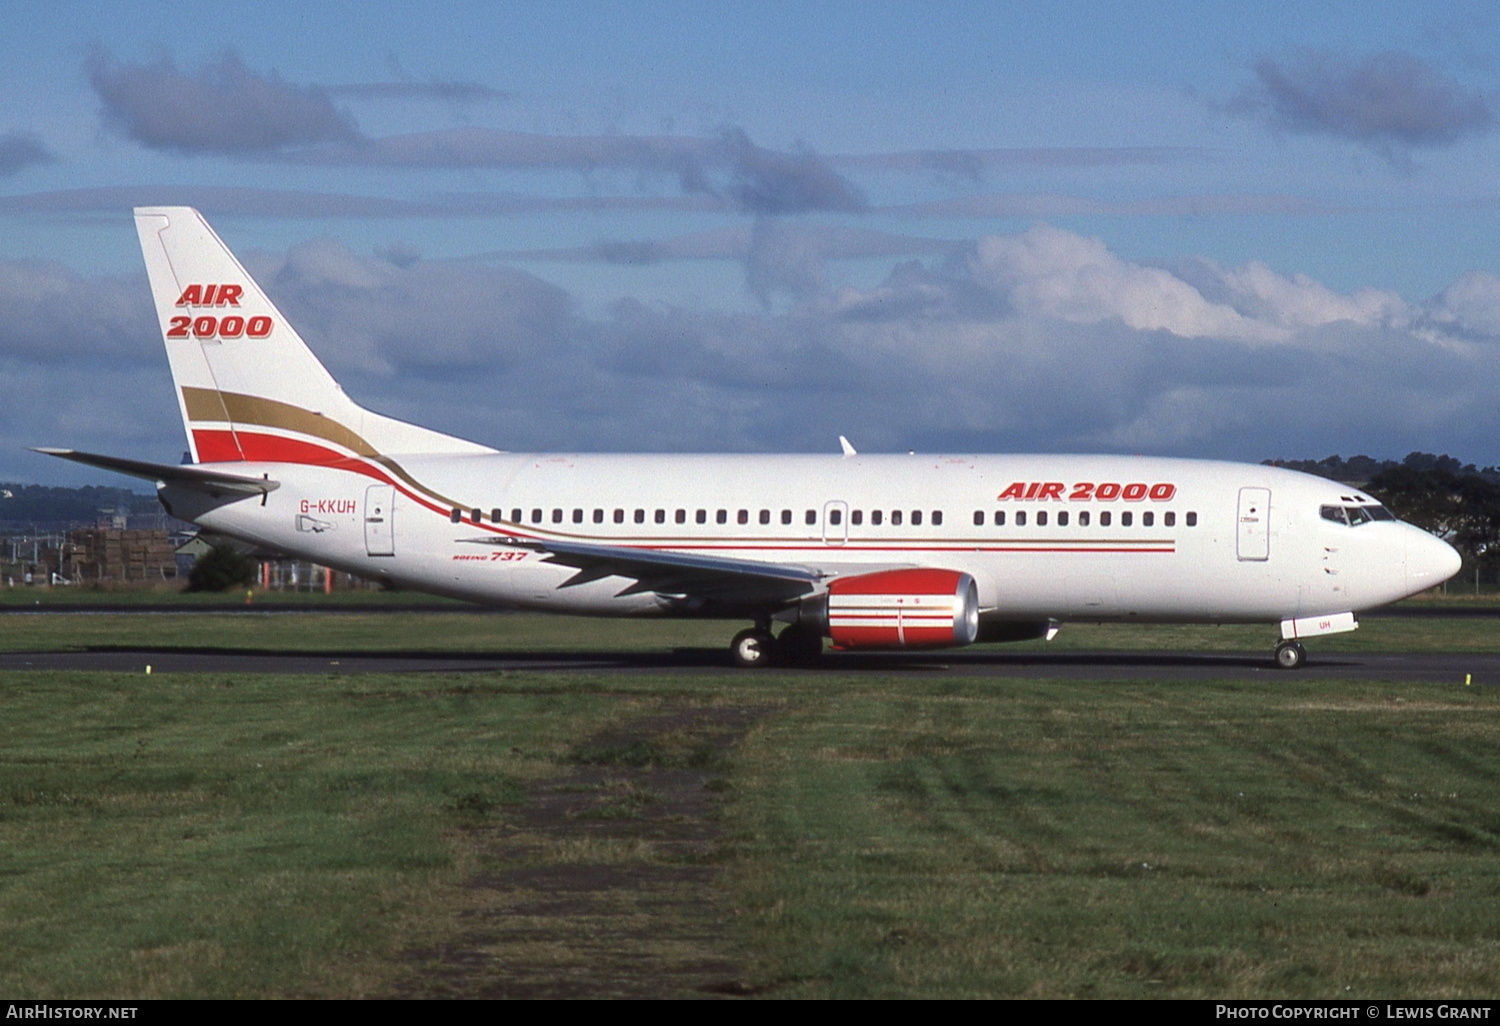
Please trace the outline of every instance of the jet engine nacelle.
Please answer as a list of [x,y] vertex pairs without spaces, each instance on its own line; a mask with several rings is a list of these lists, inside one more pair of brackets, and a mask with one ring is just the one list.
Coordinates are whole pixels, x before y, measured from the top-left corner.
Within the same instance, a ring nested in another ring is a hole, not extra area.
[[932,648],[968,645],[976,640],[979,630],[977,585],[968,573],[941,569],[901,569],[837,578],[830,582],[827,593],[803,602],[800,621],[830,638],[836,648]]

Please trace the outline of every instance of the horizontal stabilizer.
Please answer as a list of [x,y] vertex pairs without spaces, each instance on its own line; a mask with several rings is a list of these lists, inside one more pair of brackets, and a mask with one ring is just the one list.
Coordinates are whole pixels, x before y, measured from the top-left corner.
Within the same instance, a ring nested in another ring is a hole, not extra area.
[[227,495],[264,495],[280,487],[280,483],[267,477],[252,477],[221,472],[190,464],[178,465],[146,462],[59,448],[34,448],[33,451],[143,479],[197,490],[217,498]]

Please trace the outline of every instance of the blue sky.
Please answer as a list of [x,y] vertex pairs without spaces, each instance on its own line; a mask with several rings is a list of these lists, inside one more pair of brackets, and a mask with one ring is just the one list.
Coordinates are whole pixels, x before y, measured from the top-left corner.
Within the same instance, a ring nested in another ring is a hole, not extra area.
[[1113,451],[1248,459],[1445,451],[1480,464],[1500,464],[1500,16],[1490,4],[887,3],[81,4],[14,1],[0,49],[0,429],[0,480],[104,480],[24,451],[40,443],[170,460],[183,443],[128,212],[133,203],[187,203],[200,207],[353,395],[374,408],[513,450],[834,451],[841,432],[866,451]]

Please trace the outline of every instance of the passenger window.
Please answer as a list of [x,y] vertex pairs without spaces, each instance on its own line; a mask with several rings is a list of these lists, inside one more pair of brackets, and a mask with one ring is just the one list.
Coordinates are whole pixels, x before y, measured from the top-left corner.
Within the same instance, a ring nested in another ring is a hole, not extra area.
[[604,510],[601,508],[597,508],[593,510],[592,522],[596,524],[600,524],[604,522],[605,516]]
[[541,523],[543,519],[543,510],[540,508],[534,508],[531,512],[531,519],[532,523]]
[[783,509],[781,512],[781,525],[790,525],[793,521],[793,512],[789,509]]
[[707,511],[704,509],[698,509],[695,513],[695,522],[698,524],[706,524],[707,520]]
[[875,526],[881,526],[883,519],[883,511],[877,510],[873,510],[871,513],[871,524]]
[[482,521],[482,511],[478,509],[472,509],[470,513],[471,522],[474,524],[480,524]]
[[1164,514],[1164,526],[1169,527],[1174,527],[1176,520],[1175,512],[1169,511]]
[[1197,526],[1198,520],[1198,515],[1195,511],[1191,511],[1186,514],[1185,522],[1187,527],[1193,527]]
[[1133,512],[1129,511],[1123,511],[1121,517],[1121,527],[1128,527],[1132,526],[1133,520]]
[[519,508],[514,508],[511,512],[511,521],[517,524],[521,523],[523,518],[523,511]]
[[815,510],[808,509],[805,514],[805,524],[810,526],[817,524],[817,514]]
[[981,510],[975,510],[973,517],[973,522],[975,526],[983,526],[985,522],[985,513]]
[[617,524],[622,524],[625,520],[625,511],[620,508],[616,508],[613,512],[613,522]]
[[942,526],[943,522],[943,515],[942,511],[933,511],[932,514],[931,522],[933,526]]
[[580,524],[584,522],[585,517],[583,508],[575,508],[572,512],[572,522],[576,524]]
[[491,523],[500,523],[503,519],[503,510],[496,508],[491,510]]
[[645,521],[645,510],[638,508],[634,510],[633,519],[636,524],[643,524]]
[[686,510],[682,509],[679,509],[675,511],[674,519],[676,524],[686,524]]
[[829,523],[836,526],[842,524],[842,509],[834,508],[829,511]]
[[656,509],[654,513],[654,522],[657,524],[664,524],[666,521],[666,511],[663,509]]
[[759,523],[762,525],[768,525],[771,521],[771,511],[764,509],[759,512]]
[[722,525],[727,523],[727,511],[725,510],[721,509],[716,511],[715,518],[716,523]]
[[456,524],[461,523],[463,516],[462,511],[457,508],[452,508],[450,515],[450,519],[451,523]]
[[1110,511],[1101,511],[1100,520],[1100,527],[1107,527],[1111,526],[1112,514]]
[[900,526],[902,523],[902,512],[899,510],[892,510],[890,517],[891,526]]
[[1069,525],[1069,515],[1068,511],[1061,511],[1058,515],[1057,522],[1058,526],[1065,527]]
[[863,522],[863,511],[859,510],[855,510],[851,512],[850,521],[853,526],[860,526]]
[[1017,511],[1015,519],[1015,526],[1026,526],[1027,520],[1027,515],[1026,511]]
[[552,511],[551,519],[553,523],[561,523],[563,520],[563,510],[560,508],[554,508]]
[[1036,520],[1036,526],[1046,526],[1048,523],[1048,512],[1044,510],[1038,512]]
[[913,510],[911,514],[911,524],[914,526],[920,526],[923,521],[923,513],[919,510]]
[[994,526],[1006,526],[1006,511],[996,511],[994,514]]
[[747,510],[742,509],[737,512],[737,523],[741,525],[749,524],[749,515]]
[[1153,526],[1154,522],[1154,513],[1150,511],[1147,511],[1142,513],[1142,526],[1147,527]]
[[1078,525],[1082,527],[1086,527],[1090,525],[1091,519],[1091,515],[1089,511],[1079,511]]

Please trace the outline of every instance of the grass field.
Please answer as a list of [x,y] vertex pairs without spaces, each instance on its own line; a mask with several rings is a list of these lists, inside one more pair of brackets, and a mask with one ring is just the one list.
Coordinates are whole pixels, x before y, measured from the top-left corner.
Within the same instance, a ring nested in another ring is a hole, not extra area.
[[736,811],[750,841],[733,874],[752,916],[750,933],[763,979],[785,981],[787,994],[813,996],[1260,997],[1493,996],[1500,967],[1500,814],[1495,797],[1500,711],[1490,691],[1362,686],[1257,688],[1234,685],[1166,687],[1150,683],[1064,685],[1010,680],[974,685],[845,683],[818,697],[799,696],[748,752],[741,784],[750,799]]
[[[594,676],[568,673],[361,676],[16,674],[0,675],[0,992],[19,997],[328,996],[519,993],[517,977],[568,979],[580,996],[603,971],[588,945],[618,936],[646,993],[742,993],[769,996],[1492,997],[1500,974],[1500,696],[1490,688],[1325,682],[1274,674],[1266,684],[1038,681],[909,673]],[[389,650],[723,643],[724,624],[675,624],[669,636],[612,621],[590,621],[585,640],[564,620],[462,615],[3,617],[6,645],[41,645],[57,620],[76,644],[173,643],[316,650],[365,645]],[[1391,624],[1385,644],[1493,651],[1487,621],[1372,621],[1349,641]],[[1147,647],[1267,648],[1266,628],[1148,636]],[[609,879],[696,887],[692,906],[604,888]],[[1114,628],[1076,629],[1082,647],[1105,647]],[[651,975],[665,964],[714,969]],[[579,800],[548,818],[544,805]]]

